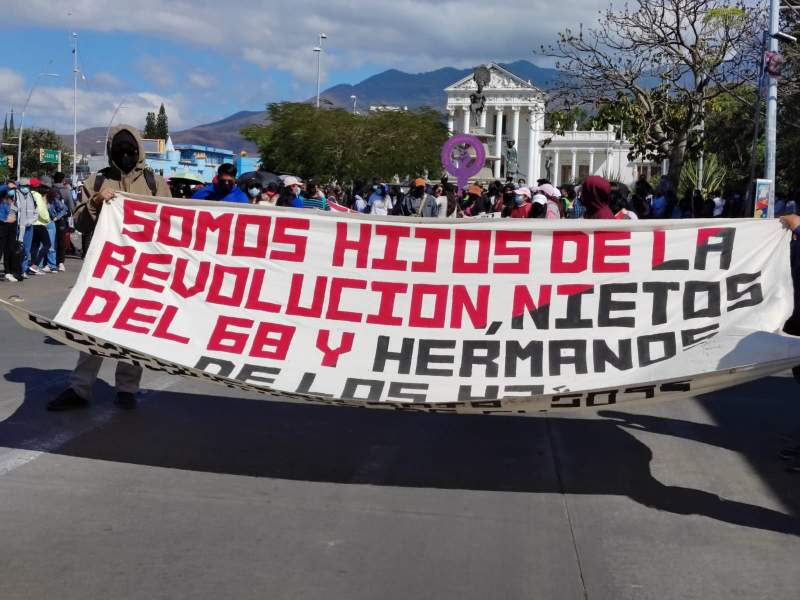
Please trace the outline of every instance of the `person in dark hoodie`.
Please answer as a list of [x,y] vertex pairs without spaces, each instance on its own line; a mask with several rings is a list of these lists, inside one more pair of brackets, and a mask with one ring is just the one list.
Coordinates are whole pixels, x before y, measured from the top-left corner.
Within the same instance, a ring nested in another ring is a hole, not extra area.
[[586,209],[586,218],[595,219],[613,219],[614,216],[609,206],[611,191],[611,184],[606,180],[599,176],[588,176],[584,181],[581,192],[581,199]]
[[[145,150],[138,130],[129,125],[120,125],[111,129],[107,144],[107,154],[109,158],[109,166],[89,177],[83,184],[80,204],[76,207],[74,215],[75,226],[89,241],[104,204],[113,200],[117,192],[122,191],[147,196],[170,197],[170,190],[163,178],[157,175],[145,165]],[[47,405],[49,411],[62,411],[86,407],[103,361],[102,357],[81,352],[76,366],[69,379],[69,387]],[[143,368],[119,361],[116,368],[117,405],[121,408],[132,409],[136,407],[136,399]]]

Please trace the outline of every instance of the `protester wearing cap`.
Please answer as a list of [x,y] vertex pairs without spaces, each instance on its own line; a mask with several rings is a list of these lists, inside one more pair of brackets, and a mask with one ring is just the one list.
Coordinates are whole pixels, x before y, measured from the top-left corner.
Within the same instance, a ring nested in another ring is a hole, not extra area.
[[[38,180],[37,189],[45,201],[49,215],[49,220],[46,226],[48,236],[50,241],[45,263],[45,258],[39,259],[36,263],[37,268],[46,273],[54,273],[65,270],[63,262],[63,255],[64,245],[63,234],[67,223],[61,224],[67,215],[67,207],[60,201],[61,195],[58,190],[53,190],[53,178],[43,174]],[[59,229],[62,235],[59,239]]]
[[562,218],[562,209],[560,200],[561,194],[556,187],[549,183],[543,183],[533,190],[534,195],[543,195],[546,199],[545,209],[542,215],[538,214],[539,210],[533,210],[531,214],[531,218],[535,218],[558,219]]
[[532,208],[531,200],[532,196],[530,188],[525,187],[521,187],[515,191],[513,203],[513,207],[510,211],[509,217],[514,218],[528,218]]
[[476,216],[487,212],[491,212],[492,208],[491,203],[483,194],[483,190],[481,186],[476,184],[473,184],[467,187],[467,194],[463,203],[463,211],[466,216]]
[[425,188],[427,183],[424,178],[416,178],[413,182],[410,190],[395,206],[392,214],[404,216],[417,216],[419,215],[422,202],[425,196]]
[[283,179],[284,191],[282,198],[283,200],[279,204],[295,208],[304,208],[302,197],[303,188],[302,181],[298,178],[294,176],[288,176]]

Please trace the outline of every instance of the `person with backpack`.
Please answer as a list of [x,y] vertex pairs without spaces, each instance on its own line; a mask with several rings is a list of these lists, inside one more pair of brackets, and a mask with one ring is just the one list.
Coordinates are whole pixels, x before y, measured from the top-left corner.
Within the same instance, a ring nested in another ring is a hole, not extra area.
[[[145,150],[140,134],[136,128],[128,125],[119,125],[111,129],[107,144],[108,166],[85,180],[82,189],[82,200],[75,210],[74,219],[76,228],[89,239],[105,203],[111,202],[120,191],[147,196],[170,197],[170,191],[166,181],[145,165]],[[49,411],[63,411],[86,407],[103,361],[102,357],[81,352],[76,366],[69,379],[69,387],[46,405]],[[115,379],[117,393],[116,404],[122,409],[134,409],[137,403],[136,396],[138,392],[143,368],[124,362],[117,362]]]

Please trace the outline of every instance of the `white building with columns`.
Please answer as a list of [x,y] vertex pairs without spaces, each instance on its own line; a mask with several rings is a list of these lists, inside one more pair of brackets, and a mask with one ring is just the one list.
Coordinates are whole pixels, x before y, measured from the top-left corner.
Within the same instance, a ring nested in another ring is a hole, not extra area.
[[580,131],[574,126],[567,127],[561,136],[545,129],[545,93],[497,64],[489,63],[490,83],[482,89],[487,102],[478,123],[470,112],[470,95],[478,90],[472,74],[446,88],[447,100],[448,128],[451,134],[468,133],[484,136],[488,145],[487,159],[494,178],[506,177],[502,158],[507,140],[514,140],[518,153],[518,173],[532,183],[541,178],[549,178],[554,185],[579,182],[588,175],[599,175],[628,184],[633,183],[642,171],[649,176],[662,172],[661,168],[646,161],[630,162],[627,156],[632,146],[624,137],[620,140],[614,127],[599,131]]

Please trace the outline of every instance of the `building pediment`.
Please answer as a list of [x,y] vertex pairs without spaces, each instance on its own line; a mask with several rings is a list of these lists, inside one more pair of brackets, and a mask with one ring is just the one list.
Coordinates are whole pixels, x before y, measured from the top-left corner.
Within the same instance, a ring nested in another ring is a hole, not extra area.
[[[490,75],[490,80],[488,85],[484,89],[485,91],[506,92],[519,92],[541,94],[543,93],[535,86],[505,69],[494,63],[490,63],[485,66],[489,69]],[[446,88],[444,92],[469,92],[477,89],[477,85],[475,82],[472,73],[462,79]]]

